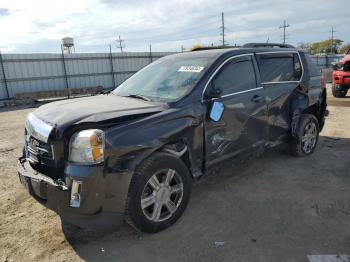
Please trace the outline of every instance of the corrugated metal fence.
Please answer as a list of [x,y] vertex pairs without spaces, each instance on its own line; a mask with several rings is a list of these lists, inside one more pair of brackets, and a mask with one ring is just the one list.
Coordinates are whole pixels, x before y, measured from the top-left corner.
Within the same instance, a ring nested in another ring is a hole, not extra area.
[[333,63],[334,63],[340,60],[345,55],[311,55],[312,59],[315,61],[316,65],[322,68],[324,68],[331,67]]
[[[137,52],[133,53],[86,53],[66,54],[63,56],[60,54],[4,54],[0,55],[0,99],[14,98],[17,93],[63,90],[67,88],[71,89],[101,86],[105,88],[109,88],[117,86],[133,74],[151,62],[165,55],[174,54],[169,52]],[[332,63],[341,59],[342,55],[334,55],[330,56],[312,56],[318,66],[323,68],[331,66]]]
[[112,53],[86,53],[66,54],[63,56],[60,54],[3,54],[0,57],[0,99],[14,98],[17,93],[62,90],[66,88],[70,89],[102,86],[106,88],[117,86],[133,74],[145,66],[159,58],[173,53],[165,52],[137,52],[120,54]]

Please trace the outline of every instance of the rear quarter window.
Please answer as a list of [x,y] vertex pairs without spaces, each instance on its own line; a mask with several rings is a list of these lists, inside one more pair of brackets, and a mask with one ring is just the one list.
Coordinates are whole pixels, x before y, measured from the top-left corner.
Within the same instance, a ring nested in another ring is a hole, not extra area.
[[302,68],[299,56],[297,53],[267,53],[265,54],[258,54],[257,59],[262,82],[277,82],[296,81],[300,81],[302,74]]

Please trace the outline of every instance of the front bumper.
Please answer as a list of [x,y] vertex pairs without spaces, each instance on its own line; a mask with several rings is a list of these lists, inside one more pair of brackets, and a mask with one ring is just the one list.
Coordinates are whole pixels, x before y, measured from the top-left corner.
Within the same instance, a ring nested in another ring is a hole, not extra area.
[[338,85],[345,85],[350,86],[350,74],[346,74],[348,75],[333,75],[333,82]]
[[[103,166],[87,166],[67,165],[64,172],[65,181],[56,181],[34,170],[25,158],[20,158],[18,162],[18,173],[20,181],[28,191],[30,195],[43,205],[48,208],[54,211],[60,216],[62,220],[66,221],[81,227],[96,229],[104,229],[115,228],[122,224],[123,216],[124,206],[118,208],[118,203],[123,203],[119,198],[124,196],[113,195],[115,198],[105,199],[111,193],[106,192],[106,184],[114,180],[116,174],[107,176],[104,173]],[[82,183],[81,204],[79,208],[70,207],[71,187],[73,179]]]

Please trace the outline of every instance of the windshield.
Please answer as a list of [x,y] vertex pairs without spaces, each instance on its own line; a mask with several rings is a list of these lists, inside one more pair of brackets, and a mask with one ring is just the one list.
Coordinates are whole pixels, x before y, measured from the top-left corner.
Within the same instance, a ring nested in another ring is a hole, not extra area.
[[199,57],[193,58],[177,56],[170,56],[158,60],[149,65],[138,72],[124,82],[113,91],[112,94],[120,96],[131,96],[139,98],[145,98],[150,100],[160,102],[167,102],[176,101],[183,97],[190,92],[202,76],[208,67],[210,60],[209,58],[201,58]]

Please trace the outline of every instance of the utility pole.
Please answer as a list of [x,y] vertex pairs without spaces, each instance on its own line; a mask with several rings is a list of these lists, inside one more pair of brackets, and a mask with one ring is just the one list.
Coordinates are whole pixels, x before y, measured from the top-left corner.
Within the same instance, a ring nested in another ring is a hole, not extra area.
[[110,58],[110,63],[111,71],[112,83],[114,89],[116,86],[115,81],[114,68],[113,61],[112,46],[110,43],[109,48],[110,54],[109,52]]
[[332,26],[330,33],[331,31],[331,52],[333,55],[334,51],[334,33],[336,32]]
[[222,41],[221,39],[222,43],[222,46],[225,46],[225,32],[224,17],[224,12],[222,12],[221,15],[222,24],[220,28],[222,29],[221,36],[222,34]]
[[119,39],[115,40],[118,42],[119,42],[119,47],[118,47],[121,51],[122,54],[123,52],[123,48],[125,48],[125,45],[124,47],[122,43],[124,42],[123,38],[122,40],[119,34]]
[[150,61],[151,64],[153,62],[152,51],[152,47],[150,43],[149,47],[149,51]]
[[286,42],[286,28],[291,26],[288,24],[287,26],[286,21],[287,20],[284,20],[284,24],[278,28],[281,28],[279,29],[283,28],[283,44],[287,43]]

